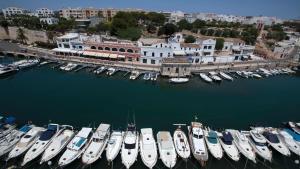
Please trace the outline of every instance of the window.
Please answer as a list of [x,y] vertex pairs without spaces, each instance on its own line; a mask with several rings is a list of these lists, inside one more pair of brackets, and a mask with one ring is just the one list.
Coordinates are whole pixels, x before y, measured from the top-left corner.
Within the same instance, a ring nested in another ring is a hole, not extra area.
[[57,46],[62,47],[62,44],[60,44]]
[[91,46],[91,49],[96,49],[96,47],[95,46]]
[[133,53],[133,50],[132,49],[128,49],[127,52],[129,53]]
[[124,48],[120,48],[119,51],[120,52],[125,52],[125,49]]
[[103,48],[102,47],[98,47],[98,50],[103,50]]
[[162,43],[161,46],[160,44],[161,48],[163,47]]
[[207,46],[204,46],[204,49],[207,49]]
[[109,47],[105,47],[106,52],[107,51],[110,51],[110,48]]
[[128,61],[132,62],[132,58],[128,58]]
[[169,51],[168,56],[169,58],[171,56]]
[[147,51],[144,51],[144,56],[148,55],[147,54]]
[[208,49],[212,49],[212,46],[208,46]]
[[147,59],[143,59],[143,63],[147,63]]
[[225,46],[225,50],[229,49],[228,48],[228,46]]
[[155,60],[151,60],[151,64],[155,64]]
[[153,53],[152,51],[152,57],[156,56],[155,55],[154,51]]
[[163,53],[160,53],[160,57],[163,57]]
[[199,58],[195,59],[195,63],[199,63],[199,59],[197,59]]
[[78,46],[79,49],[82,49],[82,46]]
[[67,44],[64,44],[64,48],[69,48],[71,47]]
[[112,48],[112,51],[118,51],[118,49],[116,48]]
[[179,73],[179,68],[176,68],[175,72],[176,70],[176,73]]

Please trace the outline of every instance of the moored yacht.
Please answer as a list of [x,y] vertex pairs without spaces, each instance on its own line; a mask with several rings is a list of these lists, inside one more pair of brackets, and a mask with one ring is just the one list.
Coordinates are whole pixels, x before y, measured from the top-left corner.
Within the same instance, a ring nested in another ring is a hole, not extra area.
[[135,70],[133,72],[132,70],[130,77],[129,78],[130,80],[134,80],[138,78],[140,74],[140,72]]
[[[291,151],[297,155],[300,156],[300,135],[298,135],[293,131],[289,129],[285,128],[287,129],[279,130],[279,133],[282,139],[285,143],[286,145],[290,150]],[[298,145],[297,143],[298,141]]]
[[151,73],[148,72],[144,74],[143,79],[144,80],[146,80],[147,81],[151,79]]
[[75,160],[81,157],[82,154],[85,150],[86,149],[89,142],[90,138],[92,135],[92,128],[89,128],[83,127],[68,144],[67,147],[67,148],[63,154],[60,158],[58,163],[59,167],[63,167],[71,163]]
[[94,71],[95,74],[100,74],[106,70],[106,67],[102,66],[101,67],[95,70]]
[[295,132],[299,134],[300,134],[300,128],[296,123],[292,122],[288,122],[287,124],[289,128],[290,128]]
[[41,164],[50,160],[59,154],[67,145],[74,136],[75,134],[75,132],[72,126],[66,125],[62,125],[62,130],[59,135],[58,135],[54,138],[53,139],[49,144],[49,145],[43,154],[41,159],[40,164]]
[[173,138],[176,151],[179,156],[186,161],[190,156],[191,152],[187,136],[185,134],[182,130],[180,126],[178,126],[178,127],[175,131],[173,135]]
[[209,72],[210,77],[209,75],[209,77],[214,81],[217,82],[221,82],[222,80],[219,76],[218,77],[216,72]]
[[42,132],[45,131],[45,128],[39,127],[34,127],[26,133],[20,140],[12,150],[9,154],[7,160],[17,157],[26,152],[39,138]]
[[152,129],[150,128],[142,128],[141,131],[139,143],[140,145],[140,152],[141,158],[144,164],[150,169],[152,169],[155,165],[157,161],[158,158],[157,149],[156,143],[154,138]]
[[14,67],[21,69],[27,68],[38,64],[39,62],[39,60],[37,59],[27,59],[23,60],[17,61],[9,65],[9,66]]
[[231,81],[235,80],[230,76],[227,74],[223,72],[219,72],[220,76],[225,79]]
[[253,148],[256,153],[264,159],[269,161],[270,163],[272,160],[272,153],[269,149],[267,145],[267,142],[265,138],[259,132],[255,130],[251,130],[249,134],[249,142],[250,144]]
[[42,154],[49,144],[53,138],[57,136],[60,132],[62,130],[59,130],[59,125],[57,124],[49,124],[47,130],[43,132],[39,138],[28,151],[25,155],[22,163],[21,166],[23,166],[37,157]]
[[202,79],[206,82],[209,83],[213,82],[214,81],[210,78],[204,73],[201,73],[199,74]]
[[18,130],[14,130],[3,138],[0,143],[0,157],[5,154],[11,151],[13,148],[22,137],[23,136],[30,130],[35,126],[33,125],[28,125],[26,124]]
[[226,128],[226,132],[230,132],[234,139],[234,142],[239,151],[247,158],[255,163],[256,163],[256,156],[254,151],[249,142],[249,140],[246,136],[246,135],[237,130],[227,129]]
[[0,68],[0,77],[13,74],[17,72],[19,70],[17,68],[11,67],[3,67],[5,68]]
[[127,130],[125,134],[122,146],[121,154],[122,162],[127,169],[129,169],[134,163],[137,159],[139,147],[138,146],[139,137],[138,136],[138,131],[137,133],[135,124],[128,124]]
[[175,166],[177,158],[176,150],[175,149],[170,132],[164,131],[159,131],[157,134],[157,140],[160,157],[160,158],[164,164],[167,168],[172,168]]
[[208,151],[205,143],[204,136],[203,127],[201,123],[197,122],[191,122],[191,126],[188,126],[189,136],[190,144],[193,155],[196,160],[199,161],[202,166],[204,166],[206,162],[207,160],[208,162]]
[[220,140],[219,138],[220,143],[228,157],[235,161],[239,161],[240,157],[240,156],[239,152],[237,148],[233,142],[233,138],[230,132],[228,132],[224,131],[223,133],[222,131],[222,136],[220,136]]
[[109,138],[106,150],[106,157],[108,161],[108,162],[112,162],[116,157],[118,155],[122,145],[124,134],[124,132],[120,131],[113,131]]
[[171,83],[178,84],[182,83],[186,83],[190,80],[187,78],[181,78],[177,77],[179,78],[173,78],[169,79],[170,84]]
[[286,156],[290,156],[290,152],[289,150],[283,142],[282,142],[280,137],[278,137],[278,133],[275,129],[271,128],[265,128],[262,133],[262,134],[266,139],[269,145],[270,145],[276,150],[280,153]]
[[208,149],[212,155],[214,157],[219,160],[223,157],[223,151],[220,143],[218,137],[217,133],[214,131],[209,129],[209,128],[205,130],[204,129],[204,133],[206,142]]
[[16,128],[15,118],[13,117],[4,117],[0,116],[0,139],[1,139],[8,134],[14,129]]
[[107,144],[109,138],[110,130],[110,125],[108,124],[101,123],[94,133],[91,139],[91,141],[82,156],[82,162],[87,165],[94,163],[94,162],[100,158]]
[[111,67],[109,69],[108,67],[106,74],[110,76],[112,76],[116,71],[116,69]]

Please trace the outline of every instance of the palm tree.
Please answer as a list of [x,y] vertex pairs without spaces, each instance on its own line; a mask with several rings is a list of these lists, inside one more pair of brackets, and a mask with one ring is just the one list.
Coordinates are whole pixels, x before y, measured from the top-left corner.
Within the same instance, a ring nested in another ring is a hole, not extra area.
[[26,44],[28,39],[25,35],[25,33],[23,29],[22,28],[18,28],[17,33],[17,38],[20,42],[21,41],[22,44]]

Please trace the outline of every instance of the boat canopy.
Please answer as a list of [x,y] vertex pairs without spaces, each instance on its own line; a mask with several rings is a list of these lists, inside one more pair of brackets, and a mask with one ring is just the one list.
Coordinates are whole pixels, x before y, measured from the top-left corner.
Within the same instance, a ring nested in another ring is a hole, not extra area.
[[217,137],[218,137],[216,132],[212,131],[211,130],[208,134],[208,138],[207,136],[209,142],[213,144],[217,144]]
[[270,142],[275,143],[279,143],[280,142],[278,138],[275,134],[268,132],[264,132],[263,134]]
[[223,132],[222,135],[223,135],[223,139],[221,140],[223,140],[225,144],[232,144],[233,138],[230,132]]
[[78,137],[87,138],[92,130],[92,128],[89,128],[83,127],[79,132],[77,135]]
[[25,125],[18,130],[24,133],[27,133],[32,127],[29,125]]
[[285,131],[292,136],[295,141],[300,142],[300,135],[292,130],[287,128],[285,128],[284,131]]
[[53,137],[53,136],[56,132],[56,130],[48,130],[50,129],[47,130],[41,134],[40,138],[38,139],[42,141],[46,141]]
[[15,123],[15,119],[16,121],[15,117],[7,117],[4,122],[7,124],[11,124]]
[[110,125],[108,124],[100,124],[96,131],[98,132],[95,132],[96,136],[95,134],[95,138],[99,138],[102,139],[108,134],[110,127]]

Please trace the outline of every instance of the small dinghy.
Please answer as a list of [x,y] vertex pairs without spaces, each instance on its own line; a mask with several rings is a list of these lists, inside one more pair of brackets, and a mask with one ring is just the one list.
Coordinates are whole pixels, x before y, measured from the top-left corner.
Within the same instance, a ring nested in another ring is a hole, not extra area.
[[202,79],[206,82],[208,83],[212,83],[214,81],[212,79],[208,77],[205,73],[201,73],[199,74]]
[[223,72],[221,72],[219,73],[222,78],[228,80],[229,81],[233,81],[234,79],[230,76],[227,74]]
[[188,78],[172,78],[168,80],[170,81],[168,82],[175,84],[187,83],[189,80]]

